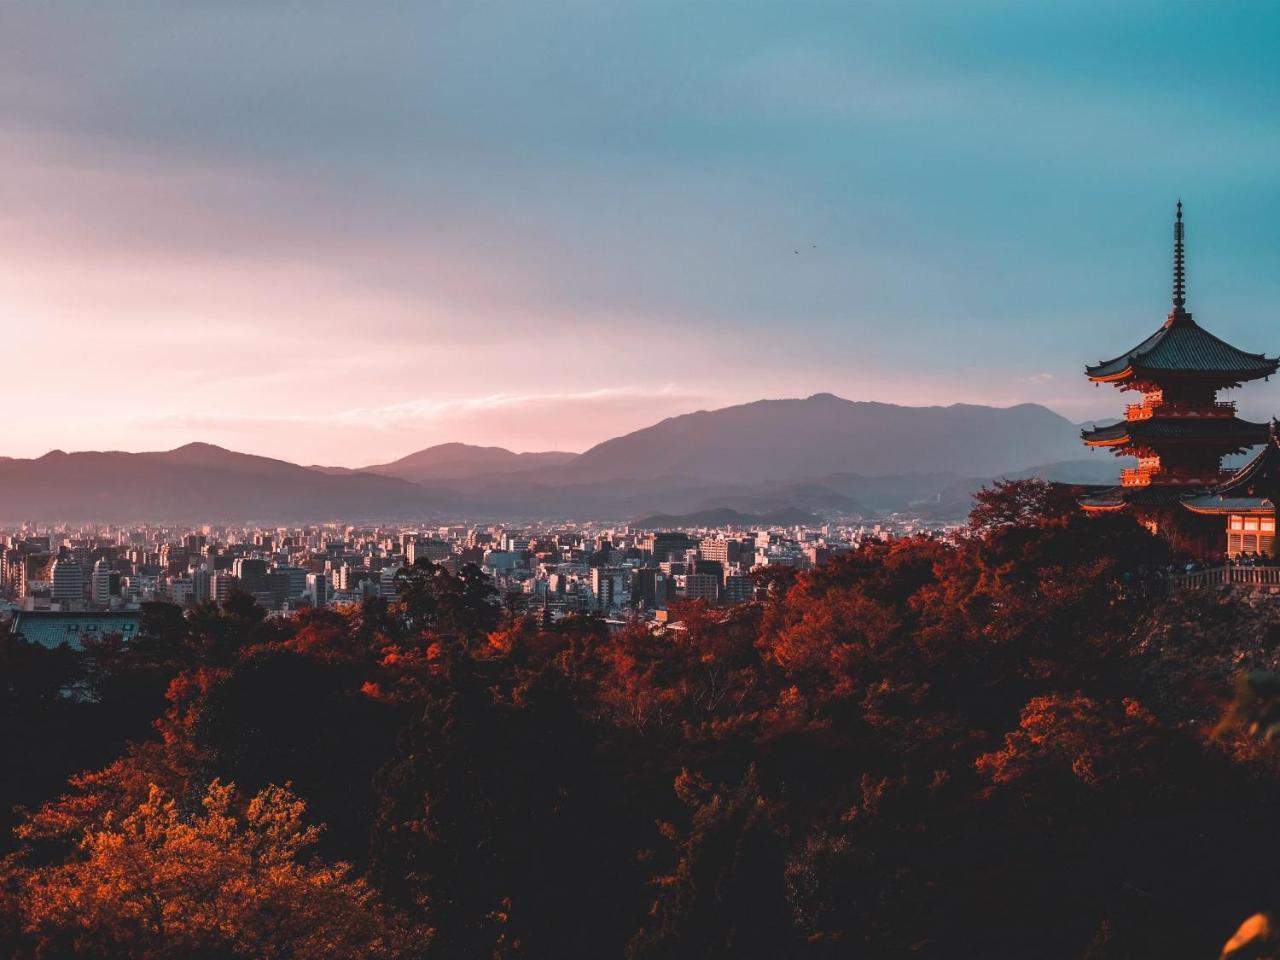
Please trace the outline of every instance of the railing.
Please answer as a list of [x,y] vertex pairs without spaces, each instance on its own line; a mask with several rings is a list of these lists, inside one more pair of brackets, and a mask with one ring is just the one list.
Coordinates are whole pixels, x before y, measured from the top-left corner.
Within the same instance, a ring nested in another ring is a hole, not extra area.
[[1146,486],[1154,483],[1164,486],[1210,486],[1234,476],[1234,471],[1226,470],[1209,473],[1183,474],[1156,470],[1152,472],[1141,467],[1121,469],[1121,486],[1131,487]]
[[1169,578],[1170,586],[1179,589],[1195,589],[1233,584],[1257,587],[1280,586],[1280,566],[1263,566],[1255,567],[1234,565],[1213,568],[1175,575]]
[[1211,417],[1233,417],[1236,412],[1236,403],[1229,401],[1217,401],[1211,403],[1193,404],[1174,402],[1159,402],[1130,404],[1126,406],[1125,415],[1126,420],[1144,420],[1156,416],[1184,417],[1188,418]]

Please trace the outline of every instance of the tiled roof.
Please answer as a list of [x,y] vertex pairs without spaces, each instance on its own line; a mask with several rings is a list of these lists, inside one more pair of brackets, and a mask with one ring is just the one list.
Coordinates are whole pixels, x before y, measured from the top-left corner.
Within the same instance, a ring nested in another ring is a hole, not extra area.
[[1280,485],[1280,439],[1277,435],[1278,424],[1274,420],[1269,428],[1269,442],[1247,463],[1226,480],[1214,487],[1210,492],[1216,496],[1267,496],[1276,492],[1276,487]]
[[1210,489],[1203,495],[1187,501],[1184,505],[1196,513],[1225,513],[1274,510],[1276,500],[1280,498],[1280,439],[1277,435],[1278,423],[1273,420],[1269,428],[1269,442],[1247,463],[1226,480]]
[[1114,510],[1130,505],[1153,507],[1173,505],[1184,501],[1189,497],[1204,493],[1204,488],[1190,490],[1180,487],[1163,487],[1157,485],[1132,487],[1116,486],[1081,498],[1078,503],[1086,509],[1105,510]]
[[1141,442],[1147,441],[1212,440],[1232,441],[1241,446],[1251,446],[1266,442],[1269,435],[1269,426],[1233,417],[1176,418],[1170,417],[1141,420],[1122,420],[1112,425],[1082,430],[1081,435],[1086,443],[1099,444],[1116,444],[1123,441]]
[[1280,359],[1271,359],[1262,354],[1247,353],[1223,341],[1195,323],[1187,313],[1176,320],[1172,319],[1140,344],[1118,357],[1086,368],[1087,375],[1094,380],[1118,377],[1128,372],[1213,373],[1227,375],[1238,381],[1254,379],[1275,373],[1280,363]]
[[1274,510],[1273,501],[1263,497],[1223,497],[1211,493],[1185,501],[1183,505],[1192,512],[1213,514],[1257,512]]
[[95,613],[80,612],[32,611],[19,610],[14,613],[11,629],[14,634],[20,633],[26,640],[53,649],[65,643],[74,649],[80,649],[84,638],[92,635],[96,636],[119,635],[128,641],[137,633],[141,614],[136,611],[119,611]]
[[1125,506],[1126,502],[1123,496],[1124,488],[1117,486],[1086,495],[1079,500],[1080,505],[1086,509],[1111,510],[1119,509]]

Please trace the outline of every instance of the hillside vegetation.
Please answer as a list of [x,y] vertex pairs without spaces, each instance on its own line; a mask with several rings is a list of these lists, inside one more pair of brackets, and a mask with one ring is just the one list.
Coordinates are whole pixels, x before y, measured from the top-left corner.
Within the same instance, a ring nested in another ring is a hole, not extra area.
[[158,603],[147,608],[142,637],[128,647],[105,642],[82,655],[3,641],[0,673],[7,850],[0,890],[0,954],[22,958],[357,957],[882,957],[1212,958],[1247,916],[1240,942],[1263,950],[1278,889],[1280,766],[1252,728],[1269,701],[1261,679],[1226,713],[1237,673],[1277,666],[1280,622],[1271,600],[1219,594],[1165,597],[1142,572],[1164,558],[1162,545],[1125,517],[1084,518],[1057,488],[1026,479],[981,494],[967,539],[956,548],[925,539],[869,544],[814,571],[762,579],[762,600],[723,612],[690,605],[676,612],[686,629],[655,638],[638,625],[612,637],[590,617],[545,626],[493,592],[474,568],[457,577],[425,564],[403,575],[397,601],[270,622],[245,596],[188,614]]

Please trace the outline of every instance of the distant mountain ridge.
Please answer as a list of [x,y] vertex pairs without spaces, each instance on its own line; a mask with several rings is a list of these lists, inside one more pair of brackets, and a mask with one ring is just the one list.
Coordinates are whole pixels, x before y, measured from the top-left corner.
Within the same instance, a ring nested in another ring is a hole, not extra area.
[[515,453],[505,448],[478,446],[455,441],[432,446],[387,463],[352,468],[311,465],[309,469],[336,475],[347,475],[355,473],[370,473],[395,477],[417,483],[521,472],[551,466],[562,466],[575,460],[580,454],[561,451]]
[[853,402],[822,392],[803,399],[767,400],[678,416],[592,447],[571,463],[571,472],[576,481],[660,476],[676,472],[686,477],[752,483],[847,472],[878,475],[949,471],[965,476],[994,475],[1043,463],[1078,458],[1082,449],[1077,425],[1042,406],[1028,403],[1006,408],[959,404],[943,407],[907,407],[875,402]]
[[457,479],[487,475],[513,473],[547,467],[565,466],[576,460],[579,455],[571,452],[553,451],[515,453],[502,447],[483,447],[457,443],[444,443],[416,452],[392,462],[363,468],[364,472],[393,476],[419,483],[439,479]]
[[328,475],[280,460],[234,452],[210,444],[194,443],[165,452],[51,452],[37,459],[0,460],[0,518],[7,520],[127,521],[157,519],[172,520],[301,520],[325,518],[391,516],[422,511],[426,503],[422,488],[398,479],[370,474]]
[[722,509],[757,516],[790,510],[822,516],[877,514],[927,502],[942,510],[960,510],[981,478],[1031,471],[1075,482],[1114,480],[1119,464],[1109,457],[1083,461],[1077,426],[1045,408],[1029,404],[1000,408],[960,405],[918,408],[846,401],[826,393],[799,400],[768,400],[670,418],[576,454],[559,452],[517,453],[502,448],[443,443],[387,463],[364,468],[308,467],[197,442],[165,452],[52,452],[36,459],[0,458],[0,521],[69,520],[273,521],[411,519],[615,519]]

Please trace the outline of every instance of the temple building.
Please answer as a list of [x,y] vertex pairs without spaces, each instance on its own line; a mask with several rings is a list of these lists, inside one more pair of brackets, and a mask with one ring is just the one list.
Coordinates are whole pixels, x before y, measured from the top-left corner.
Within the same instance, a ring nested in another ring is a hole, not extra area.
[[1242,351],[1203,329],[1185,308],[1184,228],[1179,200],[1174,231],[1173,307],[1162,327],[1126,353],[1085,369],[1088,377],[1097,384],[1110,384],[1140,394],[1141,401],[1127,405],[1123,421],[1082,431],[1082,438],[1088,446],[1111,449],[1118,456],[1137,457],[1137,467],[1123,470],[1120,486],[1098,491],[1080,501],[1088,511],[1132,510],[1150,529],[1163,533],[1192,519],[1182,504],[1218,488],[1232,477],[1222,466],[1223,458],[1269,441],[1269,425],[1238,418],[1234,402],[1218,400],[1218,392],[1275,374],[1280,360]]
[[1267,444],[1253,459],[1228,479],[1210,489],[1208,493],[1184,501],[1182,505],[1193,514],[1226,518],[1225,551],[1229,556],[1250,555],[1275,556],[1276,503],[1280,498],[1280,424],[1273,420]]

